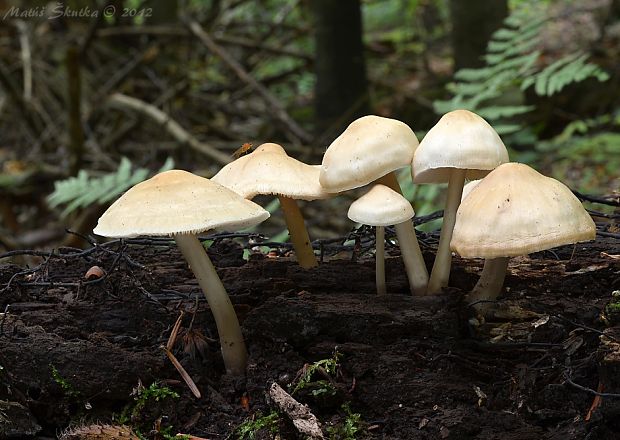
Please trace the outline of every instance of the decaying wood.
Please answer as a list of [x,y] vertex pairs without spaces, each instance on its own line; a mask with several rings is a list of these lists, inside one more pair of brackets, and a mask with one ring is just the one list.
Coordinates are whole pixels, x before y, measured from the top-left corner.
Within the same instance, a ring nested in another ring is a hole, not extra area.
[[269,389],[268,393],[270,398],[278,407],[282,411],[289,417],[298,431],[303,434],[308,436],[312,439],[324,439],[323,433],[319,425],[317,418],[312,414],[307,405],[302,405],[276,383],[274,382]]
[[165,113],[152,105],[138,99],[118,93],[116,93],[108,98],[108,102],[111,106],[123,109],[128,109],[139,112],[149,117],[161,125],[180,143],[186,144],[195,150],[213,159],[220,164],[226,164],[230,162],[230,157],[226,154],[219,151],[210,145],[202,142],[197,139],[188,132],[177,122]]

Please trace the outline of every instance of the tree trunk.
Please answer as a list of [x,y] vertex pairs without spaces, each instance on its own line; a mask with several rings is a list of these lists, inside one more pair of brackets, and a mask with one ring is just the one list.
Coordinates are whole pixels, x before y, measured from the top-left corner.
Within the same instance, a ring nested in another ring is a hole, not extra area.
[[147,17],[147,22],[152,25],[161,25],[174,23],[178,21],[178,0],[150,0],[141,7],[147,9],[150,16]]
[[329,143],[342,132],[350,122],[368,113],[369,106],[367,81],[362,38],[362,22],[360,0],[312,0],[312,4],[315,20],[316,61],[315,112],[315,121],[317,133],[323,142]]
[[484,65],[483,57],[488,42],[493,32],[499,28],[508,14],[508,7],[507,0],[450,0],[450,9],[452,25],[452,44],[454,55],[454,71],[462,68],[477,67]]

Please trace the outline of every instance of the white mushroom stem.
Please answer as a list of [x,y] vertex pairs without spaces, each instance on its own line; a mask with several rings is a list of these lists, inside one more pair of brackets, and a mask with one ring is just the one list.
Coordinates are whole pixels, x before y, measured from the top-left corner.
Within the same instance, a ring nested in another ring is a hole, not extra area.
[[[428,280],[428,272],[426,268],[412,222],[408,221],[395,226],[397,236],[411,291],[413,295],[426,295]],[[402,195],[402,191],[394,172],[391,172],[374,181],[373,183],[387,186]]]
[[440,234],[440,239],[436,256],[431,273],[428,288],[428,295],[436,294],[440,293],[442,288],[448,286],[450,274],[452,255],[450,248],[450,244],[456,219],[456,213],[460,203],[465,179],[466,170],[456,169],[452,169],[450,176],[446,203],[444,209],[443,222]]
[[391,172],[375,180],[372,184],[381,184],[386,186],[390,188],[401,195],[403,195],[402,190],[399,183],[395,173]]
[[376,226],[376,230],[375,235],[376,238],[375,242],[376,250],[375,254],[376,264],[376,286],[378,295],[385,295],[387,291],[386,289],[385,276],[385,254],[384,247],[385,234],[383,226]]
[[291,198],[283,196],[278,196],[291,239],[299,265],[305,269],[315,267],[319,264],[316,259],[304,221],[303,217],[296,201]]
[[245,374],[247,359],[247,353],[242,333],[235,311],[227,293],[218,275],[205,250],[195,234],[176,234],[174,239],[197,279],[203,291],[215,320],[220,340],[222,356],[227,373],[240,376]]
[[394,225],[397,236],[402,257],[409,282],[411,293],[416,296],[425,295],[426,293],[428,281],[428,272],[417,240],[412,222],[409,220],[404,222]]
[[492,259],[486,259],[484,265],[480,278],[475,286],[466,298],[467,303],[472,305],[478,313],[484,315],[489,306],[488,301],[494,301],[500,295],[507,269],[509,257],[500,257]]

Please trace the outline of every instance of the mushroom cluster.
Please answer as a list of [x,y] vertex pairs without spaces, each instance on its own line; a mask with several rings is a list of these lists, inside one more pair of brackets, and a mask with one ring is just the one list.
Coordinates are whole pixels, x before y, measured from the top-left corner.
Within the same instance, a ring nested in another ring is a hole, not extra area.
[[[319,179],[320,184],[327,192],[337,193],[371,184],[383,184],[402,196],[402,191],[394,173],[397,169],[410,166],[419,142],[409,125],[394,119],[370,115],[359,118],[351,123],[339,137],[333,141],[324,154]],[[424,262],[412,222],[408,221],[400,224],[396,232],[411,291],[415,295],[425,295],[428,281],[428,272]]]
[[[102,215],[94,232],[106,237],[134,237],[139,235],[172,236],[198,280],[214,316],[220,338],[223,359],[228,374],[243,375],[246,367],[247,352],[237,317],[225,289],[196,234],[214,229],[232,230],[256,225],[269,217],[269,213],[249,200],[259,194],[272,194],[279,198],[299,265],[308,270],[318,265],[297,200],[313,201],[369,185],[368,191],[349,206],[348,216],[351,220],[376,227],[376,276],[377,294],[386,294],[384,259],[384,226],[394,225],[412,295],[436,294],[448,285],[453,250],[462,257],[486,258],[479,282],[466,298],[480,314],[500,294],[509,258],[559,245],[594,239],[594,223],[577,198],[560,182],[542,175],[524,164],[509,163],[507,149],[495,130],[480,116],[465,110],[456,110],[443,116],[420,143],[409,126],[401,121],[372,115],[362,117],[351,123],[326,150],[321,165],[308,165],[288,156],[279,144],[267,143],[222,168],[211,180],[178,170],[164,172],[131,188]],[[416,236],[412,221],[414,211],[410,201],[405,198],[393,171],[410,166],[413,183],[449,183],[438,249],[430,278]],[[471,182],[464,187],[465,180],[483,179]]]

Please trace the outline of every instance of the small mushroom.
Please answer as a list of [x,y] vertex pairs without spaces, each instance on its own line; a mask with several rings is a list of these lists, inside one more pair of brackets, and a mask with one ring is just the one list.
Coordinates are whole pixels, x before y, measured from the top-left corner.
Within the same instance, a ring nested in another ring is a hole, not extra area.
[[[403,196],[386,186],[377,183],[369,191],[351,204],[348,213],[348,217],[356,222],[376,227],[376,276],[377,294],[381,295],[386,293],[384,261],[384,227],[393,224],[400,238],[407,237],[411,238],[409,234],[411,219],[415,214],[411,205]],[[419,248],[408,243],[399,243],[402,254],[411,254],[407,259],[416,261],[416,265],[425,265]],[[417,280],[416,284],[423,286],[426,281],[421,271],[407,275],[412,279]]]
[[499,166],[474,187],[461,204],[457,212],[451,248],[463,258],[486,258],[480,279],[472,291],[468,294],[467,299],[482,315],[488,308],[486,302],[495,300],[500,293],[503,284],[509,257],[517,256],[548,249],[557,246],[595,239],[595,224],[580,202],[564,184],[552,178],[544,176],[528,166],[520,163],[507,163]]
[[[414,133],[408,125],[398,120],[371,115],[354,120],[341,135],[333,141],[324,154],[319,179],[321,185],[327,192],[336,193],[360,187],[371,183],[382,184],[401,194],[402,192],[394,172],[397,169],[410,165],[415,151],[418,145],[418,141]],[[409,257],[421,253],[412,222],[406,222],[397,232],[399,242],[410,285],[411,292],[415,295],[425,295],[428,273],[425,265]],[[410,253],[403,250],[410,247]]]
[[285,151],[280,145],[272,143],[264,143],[251,153],[237,159],[224,167],[214,176],[212,180],[234,191],[249,200],[260,194],[272,194],[278,196],[280,203],[300,267],[308,268],[317,266],[317,262],[304,221],[296,200],[314,200],[331,196],[321,188],[318,181],[319,167],[306,164],[288,156]]
[[481,117],[467,110],[455,110],[444,115],[426,135],[415,152],[412,163],[412,175],[414,183],[437,183],[448,182],[448,190],[438,248],[428,285],[428,294],[436,294],[448,285],[451,265],[450,243],[457,209],[460,202],[465,179],[478,179],[483,177],[491,170],[509,160],[507,150],[496,131]]
[[213,229],[240,229],[260,223],[269,217],[269,213],[254,203],[244,199],[234,192],[209,180],[181,170],[171,170],[159,174],[134,186],[112,204],[99,220],[93,232],[101,236],[121,238],[141,236],[172,236],[196,277],[205,295],[215,320],[220,338],[222,355],[227,372],[236,375],[243,375],[246,367],[247,353],[238,320],[227,293],[205,250],[196,234]]

